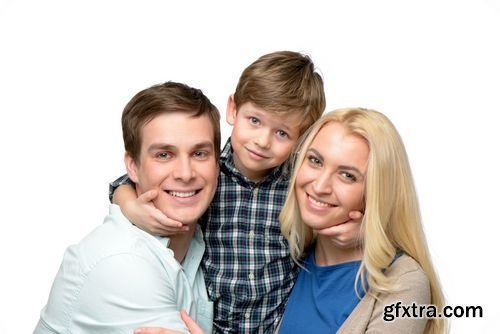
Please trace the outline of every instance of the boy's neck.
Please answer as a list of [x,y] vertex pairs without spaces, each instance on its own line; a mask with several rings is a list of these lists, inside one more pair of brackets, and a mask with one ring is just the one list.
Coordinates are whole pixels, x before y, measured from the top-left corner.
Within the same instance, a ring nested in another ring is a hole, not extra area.
[[174,253],[174,258],[181,264],[187,253],[192,239],[196,230],[196,226],[192,226],[189,231],[185,232],[175,235],[169,237],[170,240],[168,248],[170,248]]

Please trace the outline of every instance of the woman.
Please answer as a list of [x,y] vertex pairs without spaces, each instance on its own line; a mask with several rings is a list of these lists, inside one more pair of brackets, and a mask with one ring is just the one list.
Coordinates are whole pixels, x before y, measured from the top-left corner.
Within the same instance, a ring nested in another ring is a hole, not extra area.
[[[417,198],[406,153],[401,138],[390,121],[380,112],[358,108],[338,110],[324,115],[310,130],[299,147],[288,196],[280,217],[282,232],[289,242],[291,256],[302,268],[286,307],[279,333],[325,332],[352,333],[439,333],[446,331],[443,318],[424,318],[433,314],[426,309],[420,314],[420,305],[433,306],[440,312],[444,303],[441,289],[431,261],[421,223]],[[340,233],[334,238],[322,234],[322,230],[346,221],[351,211],[364,212],[356,243],[346,243],[344,234]],[[413,312],[416,304],[417,315]]]

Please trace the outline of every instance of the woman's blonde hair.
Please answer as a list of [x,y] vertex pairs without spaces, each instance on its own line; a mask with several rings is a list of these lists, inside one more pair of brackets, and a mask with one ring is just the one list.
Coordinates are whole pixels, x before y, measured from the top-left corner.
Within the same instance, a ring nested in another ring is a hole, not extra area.
[[[404,144],[392,122],[380,112],[359,108],[346,108],[327,113],[310,128],[298,145],[294,171],[291,180],[286,201],[280,215],[281,231],[288,241],[292,258],[299,264],[307,248],[314,243],[314,234],[311,228],[306,225],[302,221],[294,189],[298,170],[305,158],[307,150],[318,133],[326,123],[338,122],[350,133],[365,139],[370,149],[365,182],[365,209],[361,229],[363,253],[362,263],[358,272],[356,282],[361,281],[363,287],[369,286],[368,293],[374,295],[393,292],[398,288],[384,273],[384,269],[388,267],[398,251],[402,251],[417,261],[429,279],[431,292],[431,303],[442,310],[444,299],[438,279],[432,264],[421,222],[417,196]],[[445,329],[445,323],[442,317],[428,320],[425,333],[442,333]]]

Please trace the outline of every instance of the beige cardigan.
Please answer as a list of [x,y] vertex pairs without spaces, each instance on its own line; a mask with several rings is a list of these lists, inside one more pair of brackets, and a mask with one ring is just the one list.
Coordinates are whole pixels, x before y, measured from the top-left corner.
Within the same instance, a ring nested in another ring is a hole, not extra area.
[[[367,294],[358,304],[337,332],[337,334],[349,334],[368,333],[373,334],[377,333],[392,334],[400,333],[411,334],[423,333],[427,319],[410,317],[398,318],[394,317],[394,321],[388,322],[384,321],[384,306],[394,304],[400,301],[402,305],[408,306],[414,304],[419,305],[430,304],[430,295],[431,297],[429,282],[426,275],[415,260],[406,255],[401,255],[391,266],[386,272],[387,276],[396,278],[396,282],[401,286],[402,290],[397,292],[386,295],[381,295],[378,300]],[[399,309],[400,317],[403,311]],[[394,306],[392,314],[395,316]],[[411,314],[414,312],[410,310]]]

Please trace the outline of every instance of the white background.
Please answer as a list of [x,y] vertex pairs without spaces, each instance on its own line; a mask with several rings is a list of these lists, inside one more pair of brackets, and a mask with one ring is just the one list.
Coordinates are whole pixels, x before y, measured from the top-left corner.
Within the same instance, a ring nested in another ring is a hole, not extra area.
[[[67,245],[78,242],[91,229],[100,224],[107,211],[107,183],[124,172],[120,119],[122,108],[136,92],[153,84],[169,80],[180,81],[202,89],[223,112],[243,68],[264,53],[286,49],[306,52],[312,57],[324,77],[328,110],[348,106],[364,106],[382,111],[392,119],[405,141],[417,185],[425,227],[432,254],[450,305],[455,306],[479,305],[483,307],[484,318],[452,319],[452,333],[499,333],[500,306],[498,302],[499,204],[499,136],[498,114],[500,110],[500,4],[496,0],[418,1],[261,1],[132,1],[2,0],[0,4],[0,189],[0,333],[30,333],[34,328]],[[228,137],[230,128],[224,124],[223,138]]]

